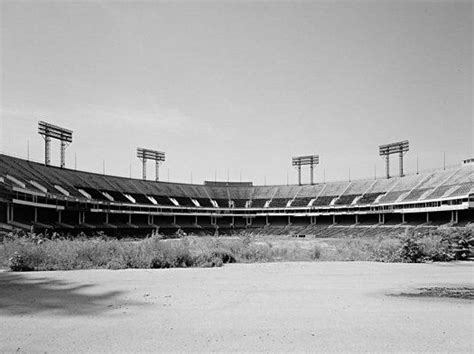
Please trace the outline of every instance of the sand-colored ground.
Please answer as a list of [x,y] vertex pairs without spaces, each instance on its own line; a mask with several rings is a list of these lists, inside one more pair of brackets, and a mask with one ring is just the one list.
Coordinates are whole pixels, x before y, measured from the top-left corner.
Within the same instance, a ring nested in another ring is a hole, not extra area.
[[0,272],[0,352],[68,352],[221,351],[320,351],[425,351],[474,352],[474,309],[472,300],[398,297],[386,295],[425,286],[473,286],[474,265],[467,263],[437,264],[404,264],[317,262],[310,263],[237,264],[211,269],[128,270],[116,271],[103,270],[83,271],[22,273]]

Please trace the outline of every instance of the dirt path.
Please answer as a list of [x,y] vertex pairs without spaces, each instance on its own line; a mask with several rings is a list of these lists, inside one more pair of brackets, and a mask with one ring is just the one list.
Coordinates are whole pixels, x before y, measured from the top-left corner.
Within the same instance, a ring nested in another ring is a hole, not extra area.
[[316,262],[306,263],[240,264],[211,269],[127,270],[119,271],[98,270],[86,271],[20,273],[0,273],[0,352],[58,352],[217,351],[424,351],[473,352],[474,304],[471,300],[390,296],[385,294],[411,291],[420,287],[449,286],[474,286],[474,266],[468,263],[436,264],[404,264]]

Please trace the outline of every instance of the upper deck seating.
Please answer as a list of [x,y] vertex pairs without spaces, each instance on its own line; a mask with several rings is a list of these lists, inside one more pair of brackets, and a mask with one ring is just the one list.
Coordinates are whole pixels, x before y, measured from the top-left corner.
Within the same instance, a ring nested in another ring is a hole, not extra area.
[[349,182],[331,182],[326,184],[326,188],[323,189],[319,195],[322,197],[331,196],[334,198],[340,195],[345,191],[349,184]]
[[343,195],[352,195],[355,197],[363,194],[368,191],[371,186],[374,185],[375,180],[359,180],[361,181],[356,181],[350,182],[349,186],[344,191]]
[[305,185],[301,186],[296,197],[297,198],[310,198],[310,200],[316,198],[325,187],[326,185],[321,183],[320,184],[310,185]]
[[301,188],[301,186],[297,185],[288,185],[286,186],[281,186],[277,187],[273,196],[272,195],[273,199],[287,199],[285,200],[293,199],[298,193]]
[[110,203],[133,203],[149,205],[155,204],[146,196],[153,197],[161,206],[176,206],[169,198],[174,198],[180,206],[197,207],[192,199],[197,200],[202,207],[214,208],[211,199],[217,201],[219,207],[228,208],[230,199],[234,208],[245,208],[250,200],[252,208],[263,208],[267,203],[269,208],[285,208],[291,200],[290,208],[306,208],[312,199],[316,199],[312,205],[315,207],[328,206],[334,198],[336,206],[353,205],[368,205],[374,203],[393,203],[414,202],[445,198],[457,198],[466,196],[472,191],[474,182],[473,165],[463,165],[456,168],[402,177],[395,177],[388,179],[366,180],[347,182],[335,182],[298,186],[294,185],[266,186],[215,186],[147,181],[80,171],[75,171],[28,161],[0,154],[0,177],[11,176],[19,182],[8,180],[2,183],[4,188],[28,189],[34,192],[46,193],[49,199],[61,199],[76,198],[82,200],[86,197],[78,190],[81,189],[88,193],[94,201]]

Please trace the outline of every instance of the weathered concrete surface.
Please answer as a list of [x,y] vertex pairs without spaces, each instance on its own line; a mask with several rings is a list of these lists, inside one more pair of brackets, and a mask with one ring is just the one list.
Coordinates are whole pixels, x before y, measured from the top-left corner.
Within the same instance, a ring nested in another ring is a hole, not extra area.
[[107,270],[27,273],[0,273],[0,352],[24,351],[75,352],[195,351],[377,351],[473,352],[474,314],[473,301],[450,299],[392,297],[385,294],[426,286],[473,286],[474,267],[469,263],[443,264],[317,263],[288,263],[227,265],[222,268],[208,269],[136,270],[112,271]]

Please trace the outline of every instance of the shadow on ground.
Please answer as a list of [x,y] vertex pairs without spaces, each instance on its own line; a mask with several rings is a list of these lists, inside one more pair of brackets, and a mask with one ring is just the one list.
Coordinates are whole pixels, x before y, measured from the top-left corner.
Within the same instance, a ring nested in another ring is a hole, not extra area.
[[0,316],[7,315],[24,315],[46,313],[60,316],[63,315],[95,315],[124,306],[129,306],[138,305],[135,303],[125,302],[119,298],[123,291],[112,291],[99,293],[93,289],[96,285],[88,284],[77,284],[68,281],[53,279],[46,277],[39,277],[31,276],[31,273],[18,273],[0,272]]

